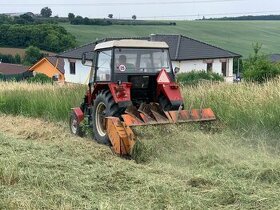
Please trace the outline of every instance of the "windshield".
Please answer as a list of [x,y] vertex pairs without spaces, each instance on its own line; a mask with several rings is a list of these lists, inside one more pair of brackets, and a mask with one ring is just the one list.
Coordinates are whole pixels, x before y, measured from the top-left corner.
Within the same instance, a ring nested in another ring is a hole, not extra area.
[[135,49],[121,48],[117,48],[115,51],[115,72],[118,73],[140,73],[138,72],[154,73],[158,72],[163,68],[165,68],[167,72],[170,72],[170,67],[168,51],[167,49]]

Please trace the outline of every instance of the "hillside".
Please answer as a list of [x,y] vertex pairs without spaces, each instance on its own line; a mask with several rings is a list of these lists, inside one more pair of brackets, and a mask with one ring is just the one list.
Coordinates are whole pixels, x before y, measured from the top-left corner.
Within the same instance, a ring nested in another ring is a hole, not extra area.
[[280,33],[280,21],[176,21],[177,25],[175,26],[124,26],[120,25],[106,26],[71,25],[66,23],[60,24],[76,37],[79,44],[83,44],[91,42],[101,38],[110,37],[124,37],[147,36],[153,33],[164,34],[180,34],[188,36],[223,48],[229,50],[239,53],[245,57],[247,57],[252,51],[252,43],[258,42],[263,44],[263,52],[268,53],[279,53]]
[[[14,48],[0,47],[0,54],[7,55],[11,55],[16,56],[14,55],[18,54],[23,58],[25,55],[25,49],[19,48]],[[42,52],[51,56],[55,55],[55,53],[50,52],[42,50]]]

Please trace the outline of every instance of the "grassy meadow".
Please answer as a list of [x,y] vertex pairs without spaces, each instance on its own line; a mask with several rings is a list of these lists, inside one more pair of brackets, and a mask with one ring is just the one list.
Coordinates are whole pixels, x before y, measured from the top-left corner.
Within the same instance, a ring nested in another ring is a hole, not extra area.
[[72,85],[60,86],[49,84],[45,84],[43,85],[34,83],[30,84],[26,83],[8,82],[0,82],[0,112],[8,114],[29,116],[30,117],[37,117],[42,118],[47,120],[60,121],[67,121],[72,107],[79,106],[87,89],[87,86],[79,85]]
[[66,23],[60,24],[76,37],[79,45],[89,43],[95,41],[96,39],[100,39],[108,37],[131,37],[148,36],[153,33],[156,34],[180,34],[209,43],[214,45],[240,54],[246,58],[252,51],[252,43],[258,42],[263,44],[262,49],[264,53],[280,53],[278,48],[280,40],[279,34],[280,32],[280,21],[176,21],[177,25],[175,26],[129,26],[123,25],[101,26],[71,25]]
[[263,85],[247,84],[202,84],[196,87],[183,87],[186,109],[193,103],[193,107],[199,107],[201,101],[204,101],[204,106],[212,107],[219,119],[211,124],[190,124],[155,126],[139,127],[135,129],[138,139],[135,160],[126,160],[113,155],[108,147],[97,144],[88,137],[83,139],[70,135],[67,124],[70,108],[81,102],[86,86],[59,86],[18,83],[0,83],[0,121],[5,123],[0,123],[0,209],[280,209],[280,203],[280,173],[279,123],[280,81],[273,81]]

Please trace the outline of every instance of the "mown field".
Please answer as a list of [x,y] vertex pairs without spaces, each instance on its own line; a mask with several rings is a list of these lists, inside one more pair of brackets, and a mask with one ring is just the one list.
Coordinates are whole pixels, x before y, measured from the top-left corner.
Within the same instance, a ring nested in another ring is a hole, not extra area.
[[193,102],[195,108],[204,100],[204,104],[213,108],[218,118],[217,122],[210,124],[194,124],[155,126],[136,129],[141,150],[135,160],[127,160],[114,156],[108,147],[95,143],[89,136],[83,139],[71,136],[66,125],[70,107],[78,105],[85,90],[85,86],[70,86],[58,87],[50,85],[46,86],[15,83],[0,83],[0,139],[0,209],[192,209],[280,209],[280,171],[279,124],[280,80],[261,85],[247,84],[232,85],[226,84],[203,84],[197,87],[188,87],[183,89],[187,108]]
[[209,43],[240,54],[247,58],[252,51],[252,43],[258,42],[263,44],[263,53],[279,53],[279,45],[280,39],[279,35],[280,31],[280,21],[176,21],[177,25],[175,26],[124,26],[119,25],[107,26],[95,26],[75,25],[65,24],[67,23],[60,24],[76,37],[79,44],[83,44],[95,41],[97,39],[101,39],[107,37],[129,37],[148,36],[153,33],[158,34],[180,34]]

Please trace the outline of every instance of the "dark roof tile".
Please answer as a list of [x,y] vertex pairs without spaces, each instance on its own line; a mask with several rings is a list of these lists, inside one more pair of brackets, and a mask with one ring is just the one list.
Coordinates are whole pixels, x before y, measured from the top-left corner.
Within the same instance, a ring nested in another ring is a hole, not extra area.
[[65,52],[59,55],[59,57],[77,59],[81,59],[84,52],[88,52],[87,54],[87,58],[92,58],[94,49],[96,44],[101,42],[113,40],[126,39],[137,39],[158,41],[162,41],[166,42],[169,46],[170,55],[172,60],[192,60],[203,59],[224,58],[237,57],[241,57],[241,55],[232,52],[200,41],[185,36],[179,35],[167,35],[155,34],[148,37],[134,37],[126,38],[128,37],[116,38],[108,38],[96,41],[96,42],[85,45]]
[[7,75],[20,74],[28,71],[28,67],[21,65],[17,64],[1,63],[0,64],[0,74]]
[[60,72],[64,74],[65,73],[64,66],[64,60],[62,58],[56,58],[58,57],[52,56],[47,56],[46,58],[55,68],[57,60],[58,59],[58,63],[57,68]]
[[272,62],[276,63],[280,62],[280,54],[271,54],[267,56],[268,60]]

